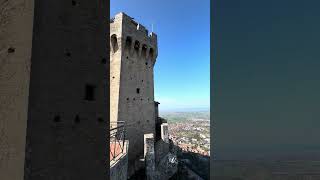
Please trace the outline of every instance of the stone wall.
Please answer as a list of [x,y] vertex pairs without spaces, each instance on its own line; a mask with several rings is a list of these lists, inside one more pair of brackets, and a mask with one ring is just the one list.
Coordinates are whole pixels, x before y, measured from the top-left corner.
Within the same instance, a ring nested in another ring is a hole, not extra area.
[[154,135],[152,134],[144,134],[144,156],[145,166],[146,180],[151,180],[155,179],[156,174],[155,159]]
[[109,97],[106,84],[109,76],[107,69],[107,59],[109,51],[107,47],[108,37],[107,22],[108,18],[107,1],[63,0],[37,0],[35,5],[32,52],[32,59],[27,130],[27,141],[25,171],[25,180],[40,180],[75,179],[79,180],[96,179],[108,179],[106,159],[108,146],[107,139],[109,130],[107,120],[108,115],[107,105]]
[[143,158],[143,149],[144,145],[143,138],[145,133],[155,133],[155,117],[154,94],[154,88],[153,69],[157,55],[157,37],[153,32],[149,36],[146,29],[141,25],[133,21],[130,17],[123,13],[118,13],[111,25],[111,46],[114,47],[111,56],[111,73],[110,77],[111,89],[112,98],[110,103],[115,105],[111,109],[111,121],[125,121],[127,126],[127,136],[130,142],[129,155],[129,176],[137,169],[139,168],[139,160]]
[[32,40],[32,33],[34,2],[33,0],[0,0],[0,180],[22,180],[24,171],[25,145],[27,118],[27,109],[29,89],[30,67]]

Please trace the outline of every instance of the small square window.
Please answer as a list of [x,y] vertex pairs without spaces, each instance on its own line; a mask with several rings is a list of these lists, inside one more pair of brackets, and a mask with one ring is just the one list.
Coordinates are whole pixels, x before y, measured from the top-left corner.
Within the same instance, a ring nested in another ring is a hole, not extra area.
[[95,89],[96,87],[92,85],[87,84],[85,87],[85,100],[91,101],[95,100]]

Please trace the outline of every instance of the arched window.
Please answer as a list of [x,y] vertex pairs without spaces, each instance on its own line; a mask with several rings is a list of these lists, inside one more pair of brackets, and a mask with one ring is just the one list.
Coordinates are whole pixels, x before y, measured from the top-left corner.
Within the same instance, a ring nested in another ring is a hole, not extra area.
[[136,40],[134,46],[135,51],[139,51],[140,46],[140,42]]
[[113,51],[114,54],[118,49],[119,48],[118,45],[117,41],[117,37],[114,33],[111,37],[111,47]]
[[154,59],[154,52],[153,48],[150,48],[149,55],[149,59]]
[[126,50],[130,50],[131,48],[132,43],[132,39],[129,35],[126,39],[125,48]]
[[142,46],[142,57],[145,58],[146,58],[147,48],[147,47],[144,43]]

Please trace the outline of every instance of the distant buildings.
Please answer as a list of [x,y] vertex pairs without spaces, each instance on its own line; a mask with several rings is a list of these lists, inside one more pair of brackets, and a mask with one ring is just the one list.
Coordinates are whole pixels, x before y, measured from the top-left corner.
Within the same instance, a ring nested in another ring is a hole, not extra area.
[[208,126],[210,121],[206,121],[202,119],[197,119],[197,124],[194,124],[194,120],[190,121],[185,121],[177,123],[169,123],[169,133],[170,133],[169,137],[177,146],[181,148],[182,151],[184,151],[196,153],[207,156],[210,156],[210,137],[209,130],[210,126]]

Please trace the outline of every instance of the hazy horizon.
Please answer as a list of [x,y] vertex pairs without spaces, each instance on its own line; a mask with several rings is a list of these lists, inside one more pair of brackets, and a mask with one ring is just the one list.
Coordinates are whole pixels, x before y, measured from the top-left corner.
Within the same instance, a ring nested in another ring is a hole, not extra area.
[[214,39],[213,44],[215,48],[214,55],[213,83],[214,87],[213,102],[213,110],[212,114],[216,124],[214,151],[218,158],[244,159],[261,156],[277,157],[293,154],[302,157],[308,154],[320,154],[320,144],[319,140],[320,134],[320,113],[319,109],[320,101],[320,73],[319,69],[320,63],[319,43],[320,39],[320,26],[318,22],[320,18],[320,1],[278,1],[274,0],[266,1],[245,0],[241,1],[232,0],[228,1],[215,1],[214,8]]

